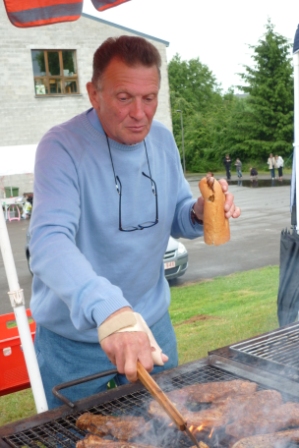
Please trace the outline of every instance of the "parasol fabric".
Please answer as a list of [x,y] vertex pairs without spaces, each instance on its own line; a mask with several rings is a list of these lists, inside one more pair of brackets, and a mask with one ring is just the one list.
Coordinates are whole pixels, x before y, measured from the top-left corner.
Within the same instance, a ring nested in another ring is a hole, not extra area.
[[299,51],[299,25],[298,25],[294,40],[293,49],[293,53],[297,53],[295,52]]
[[280,265],[279,286],[277,300],[277,309],[278,319],[280,326],[284,326],[293,322],[297,319],[299,308],[299,236],[298,231],[299,215],[299,207],[297,201],[299,197],[299,183],[296,182],[298,177],[299,161],[299,25],[295,34],[293,49],[294,81],[294,146],[290,202],[291,210],[291,230],[286,229],[281,232],[280,251]]
[[299,307],[299,236],[295,228],[292,230],[283,230],[281,234],[280,249],[280,269],[279,286],[277,304],[277,310],[279,325],[282,326],[292,323],[297,319]]
[[[81,17],[83,5],[83,0],[4,0],[6,11],[9,19],[12,24],[17,27],[23,28],[47,25],[56,23],[73,21],[77,20]],[[117,6],[130,0],[91,0],[96,10],[100,11]]]

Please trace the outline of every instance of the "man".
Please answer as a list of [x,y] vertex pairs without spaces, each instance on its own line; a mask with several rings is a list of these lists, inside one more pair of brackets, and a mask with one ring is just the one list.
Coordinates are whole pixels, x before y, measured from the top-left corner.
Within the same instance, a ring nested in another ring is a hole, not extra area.
[[275,158],[272,153],[270,153],[268,158],[267,161],[268,166],[270,171],[271,179],[274,180],[275,178],[275,173],[276,163]]
[[283,171],[284,161],[282,157],[277,155],[275,155],[275,161],[276,167],[278,171],[278,180],[282,181],[283,179]]
[[225,167],[226,172],[226,176],[227,180],[230,180],[231,178],[231,159],[229,155],[230,154],[226,154],[226,155],[223,162]]
[[[50,392],[54,385],[117,367],[119,374],[114,378],[117,384],[137,380],[136,364],[138,359],[152,373],[177,366],[178,361],[175,335],[169,318],[170,289],[164,275],[163,258],[169,236],[195,238],[202,235],[203,199],[194,200],[182,171],[179,155],[172,134],[161,124],[152,120],[157,109],[160,80],[160,54],[154,46],[142,38],[123,36],[109,39],[101,45],[94,56],[92,81],[86,85],[93,108],[65,123],[50,130],[43,138],[38,147],[36,158],[34,196],[35,202],[31,225],[31,268],[34,273],[31,309],[37,325],[35,345],[48,403],[50,408],[61,404]],[[66,393],[73,401],[103,390],[114,374],[101,379],[68,389]],[[240,210],[233,204],[233,196],[228,193],[224,212],[228,218],[240,216]],[[227,183],[223,181],[223,190],[227,191]]]

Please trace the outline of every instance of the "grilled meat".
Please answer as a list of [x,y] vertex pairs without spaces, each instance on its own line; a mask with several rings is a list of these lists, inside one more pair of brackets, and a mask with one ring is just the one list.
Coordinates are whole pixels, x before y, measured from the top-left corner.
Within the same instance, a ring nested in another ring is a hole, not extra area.
[[233,380],[227,381],[211,382],[191,385],[172,391],[167,394],[171,401],[179,403],[193,402],[200,403],[211,403],[223,397],[237,395],[247,395],[255,392],[257,388],[257,384],[253,382],[242,380]]
[[76,443],[76,448],[132,448],[158,448],[153,446],[136,443],[130,443],[122,441],[120,441],[106,440],[96,435],[92,434],[90,434],[85,438],[81,440]]
[[[209,382],[210,383],[195,384],[181,388],[181,389],[174,390],[166,394],[182,415],[186,414],[188,412],[187,407],[188,403],[219,403],[227,397],[241,396],[253,394],[257,388],[257,384],[253,382],[242,380],[233,380],[231,381]],[[155,418],[164,418],[168,419],[167,415],[160,405],[154,400],[150,402],[147,412]]]
[[94,414],[88,412],[81,415],[76,422],[76,426],[80,429],[102,436],[109,434],[118,439],[126,441],[145,433],[151,429],[151,423],[145,421],[144,417],[130,416],[123,416],[119,417]]
[[[288,403],[284,404],[280,393],[274,390],[262,390],[247,395],[243,394],[228,396],[223,396],[214,401],[207,409],[193,412],[181,404],[177,407],[186,420],[188,427],[196,428],[201,427],[206,430],[214,429],[225,426],[227,434],[237,439],[254,434],[265,433],[287,428],[293,426],[299,426],[299,404],[295,403]],[[154,409],[152,402],[150,410],[152,413]],[[163,414],[159,411],[159,418]],[[165,419],[169,417],[165,416]]]
[[294,430],[289,430],[272,433],[265,434],[261,435],[257,435],[241,439],[234,444],[231,448],[284,448],[288,446],[290,442],[299,442],[299,430],[298,429]]
[[[299,403],[287,402],[287,403],[275,405],[275,401],[266,400],[254,403],[254,396],[249,404],[245,407],[243,411],[239,410],[239,415],[235,417],[234,421],[226,427],[226,433],[239,439],[245,437],[256,434],[264,434],[299,426]],[[275,391],[262,391],[271,393]]]

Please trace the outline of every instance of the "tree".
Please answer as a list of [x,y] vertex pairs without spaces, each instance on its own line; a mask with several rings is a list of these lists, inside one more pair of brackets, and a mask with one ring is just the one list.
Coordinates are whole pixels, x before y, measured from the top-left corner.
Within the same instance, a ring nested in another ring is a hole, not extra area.
[[170,99],[172,112],[173,132],[179,148],[181,149],[182,133],[180,116],[177,112],[178,110],[182,111],[184,124],[184,131],[188,133],[189,127],[199,126],[197,133],[192,140],[188,139],[188,151],[189,157],[186,158],[186,164],[188,169],[196,169],[198,162],[194,165],[193,161],[199,156],[197,149],[202,146],[201,138],[207,138],[202,135],[206,133],[203,127],[205,122],[198,123],[204,116],[210,110],[212,106],[221,102],[221,91],[214,76],[207,66],[201,63],[198,58],[187,61],[181,61],[180,55],[176,54],[170,62],[168,66],[168,70],[170,91]]
[[266,158],[270,152],[288,155],[292,146],[293,136],[293,71],[291,61],[291,45],[286,38],[275,32],[273,24],[268,20],[264,37],[258,41],[258,46],[250,46],[253,50],[254,67],[245,66],[246,72],[240,75],[247,85],[239,87],[248,95],[243,113],[246,119],[243,124],[243,131],[248,146],[247,150],[249,157],[261,157]]

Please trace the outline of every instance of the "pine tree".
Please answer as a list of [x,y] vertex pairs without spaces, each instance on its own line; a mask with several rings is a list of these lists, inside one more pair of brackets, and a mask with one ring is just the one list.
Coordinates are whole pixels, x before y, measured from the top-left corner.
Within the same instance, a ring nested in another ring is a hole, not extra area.
[[273,24],[268,20],[264,37],[258,41],[258,46],[250,46],[253,50],[252,58],[255,63],[253,67],[245,66],[246,72],[240,75],[247,84],[239,87],[249,96],[245,99],[248,101],[246,127],[247,138],[248,150],[250,157],[261,158],[266,158],[270,152],[284,156],[291,152],[293,139],[293,109],[294,105],[293,94],[293,73],[291,55],[291,45],[286,38],[275,32]]

